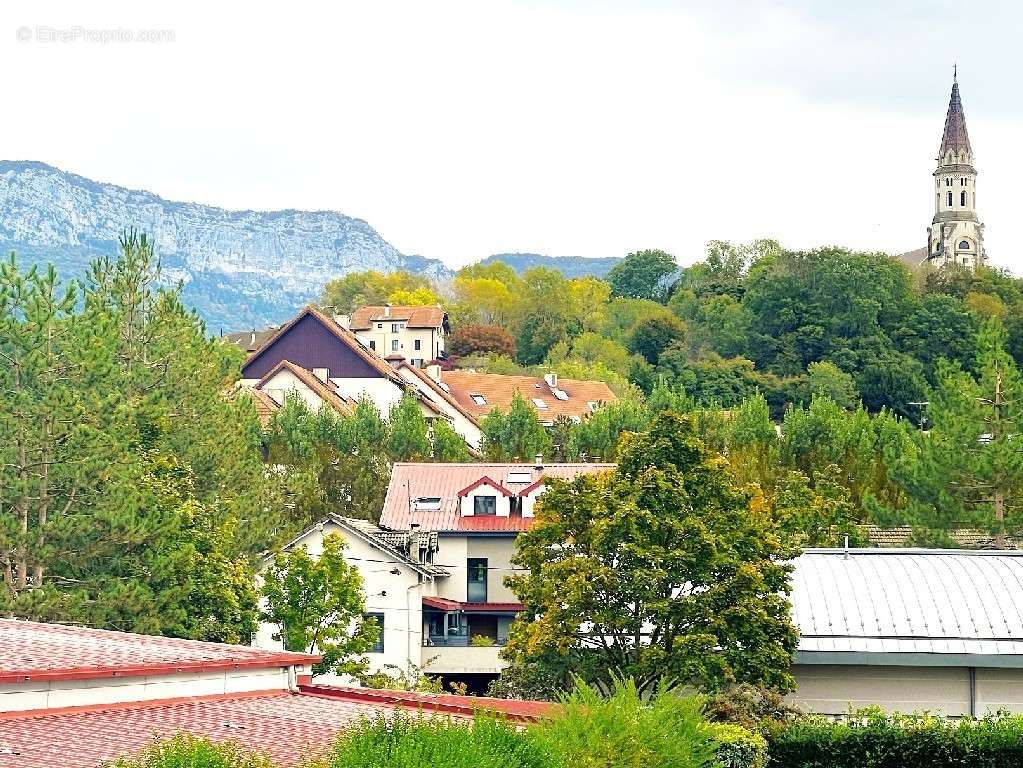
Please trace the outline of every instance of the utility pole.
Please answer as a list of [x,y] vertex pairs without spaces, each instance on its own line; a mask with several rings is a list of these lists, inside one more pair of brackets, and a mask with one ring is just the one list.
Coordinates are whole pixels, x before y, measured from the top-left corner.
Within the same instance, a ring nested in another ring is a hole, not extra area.
[[[993,503],[994,515],[997,525],[996,544],[999,549],[1005,549],[1005,494],[1001,478],[996,478],[995,489]],[[1000,437],[1000,426],[1002,414],[1001,410],[1003,405],[1002,380],[1002,372],[999,368],[995,374],[995,388],[993,405],[995,413],[992,423],[992,442],[995,446]]]

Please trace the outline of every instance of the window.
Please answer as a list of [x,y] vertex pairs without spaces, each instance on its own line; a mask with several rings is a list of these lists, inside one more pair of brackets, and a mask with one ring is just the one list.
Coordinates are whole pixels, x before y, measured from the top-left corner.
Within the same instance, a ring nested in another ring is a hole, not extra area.
[[970,245],[969,241],[965,240],[964,240],[959,243],[959,249],[962,250],[969,250],[970,246]]
[[966,178],[964,177],[960,178],[961,186],[966,186]]
[[470,397],[474,404],[479,406],[483,406],[487,404],[487,401],[484,395],[477,393],[470,393]]
[[382,323],[378,323],[377,326],[378,329],[382,329],[383,328],[383,324]]
[[441,497],[419,497],[415,502],[415,509],[420,510],[428,511],[435,510],[439,510],[441,506]]
[[415,339],[414,342],[414,350],[416,351],[420,351],[421,349],[421,340],[419,339]]
[[467,558],[467,565],[468,576],[467,581],[467,601],[475,603],[487,602],[487,584],[488,560],[485,558]]
[[526,471],[512,470],[508,472],[507,481],[510,484],[526,484],[530,483],[532,479],[532,475],[531,471]]
[[951,192],[947,192],[947,204],[950,208],[953,204],[953,196]]
[[399,340],[394,338],[391,342],[391,350],[394,351],[398,351],[399,347]]
[[496,515],[496,496],[491,495],[485,496],[474,496],[474,514],[478,516],[492,516]]
[[961,192],[960,199],[961,200],[960,205],[964,207],[967,205],[967,194],[964,190],[964,192]]
[[372,612],[364,614],[365,619],[373,620],[379,629],[378,637],[369,651],[371,653],[384,653],[384,613],[380,612]]
[[563,390],[559,388],[553,388],[552,392],[556,398],[561,401],[568,401],[569,397],[568,393]]
[[593,412],[597,410],[599,406],[599,403],[595,401],[587,401],[587,405],[590,411]]
[[539,398],[533,398],[532,401],[537,408],[542,410],[547,409],[547,405],[543,399]]
[[369,347],[370,349],[375,351],[376,349],[375,341],[370,339],[369,343]]
[[400,329],[400,325],[396,323],[392,323],[391,326],[391,332],[394,333],[398,333]]

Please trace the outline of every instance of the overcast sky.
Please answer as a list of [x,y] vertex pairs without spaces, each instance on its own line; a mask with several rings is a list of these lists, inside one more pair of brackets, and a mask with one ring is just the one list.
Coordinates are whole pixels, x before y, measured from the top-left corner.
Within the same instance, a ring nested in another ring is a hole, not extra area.
[[[665,248],[686,264],[701,257],[706,240],[771,237],[794,249],[830,244],[898,252],[922,247],[933,210],[932,176],[956,60],[963,100],[979,173],[978,205],[992,262],[1023,273],[1023,253],[1011,242],[1017,191],[1023,170],[1019,40],[1023,11],[1010,2],[737,2],[570,2],[413,1],[401,2],[94,3],[5,1],[0,7],[0,65],[4,74],[3,159],[38,159],[98,180],[149,190],[165,197],[241,209],[331,209],[365,219],[396,247],[458,265],[503,250],[561,255],[608,256],[648,247]],[[170,30],[174,40],[142,42],[83,40],[106,30]]]

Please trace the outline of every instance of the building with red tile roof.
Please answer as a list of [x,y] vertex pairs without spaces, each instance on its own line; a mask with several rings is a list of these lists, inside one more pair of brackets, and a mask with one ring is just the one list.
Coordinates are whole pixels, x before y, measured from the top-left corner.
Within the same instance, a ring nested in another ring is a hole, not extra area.
[[470,717],[478,708],[502,712],[512,720],[527,721],[544,713],[545,704],[413,694],[397,691],[369,691],[313,685],[310,681],[310,666],[318,656],[237,646],[5,619],[0,621],[0,764],[38,768],[93,768],[120,755],[139,750],[152,740],[186,732],[218,742],[231,741],[246,749],[267,752],[278,766],[291,766],[327,747],[343,727],[360,719],[389,714],[396,709],[455,717]]
[[[367,595],[367,612],[373,614],[383,630],[380,644],[365,656],[371,670],[407,669],[410,664],[449,680],[465,681],[477,693],[506,666],[499,652],[507,640],[512,622],[523,607],[504,580],[518,569],[512,562],[516,536],[533,525],[533,505],[551,480],[570,480],[583,474],[596,474],[613,470],[612,464],[544,464],[541,459],[532,463],[395,463],[379,525],[341,518],[329,518],[302,533],[288,547],[304,547],[313,558],[322,552],[324,536],[336,533],[346,541],[345,558],[362,573]],[[270,648],[276,628],[265,625],[259,631],[259,642]]]

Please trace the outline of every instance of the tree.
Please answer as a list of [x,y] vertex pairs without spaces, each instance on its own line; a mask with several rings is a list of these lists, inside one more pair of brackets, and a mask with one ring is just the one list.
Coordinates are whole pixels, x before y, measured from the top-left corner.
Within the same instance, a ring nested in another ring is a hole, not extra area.
[[896,467],[897,478],[911,497],[905,507],[895,513],[905,521],[935,531],[947,531],[956,526],[967,525],[989,530],[1001,546],[1007,536],[1023,532],[1023,457],[1018,444],[1023,424],[1023,379],[1013,359],[1005,350],[1006,333],[997,319],[986,322],[978,336],[977,371],[973,376],[954,363],[939,363],[936,386],[929,393],[927,411],[929,431],[915,436],[915,451]]
[[671,315],[659,318],[650,318],[640,321],[632,330],[628,338],[628,348],[630,352],[641,355],[646,361],[652,364],[656,364],[661,354],[670,347],[682,341],[686,334],[687,329],[684,323]]
[[781,528],[803,547],[830,547],[841,546],[848,542],[852,547],[868,543],[860,531],[859,525],[862,521],[855,505],[851,502],[848,489],[840,482],[841,468],[831,463],[821,472],[815,474],[813,486],[804,473],[794,470],[787,471],[781,479],[774,495],[774,509]]
[[531,460],[535,455],[548,453],[550,446],[550,438],[540,421],[534,408],[528,405],[520,392],[515,391],[508,412],[503,414],[497,407],[484,417],[481,423],[481,430],[483,434],[483,451],[487,458],[497,461],[514,461]]
[[[340,314],[349,314],[359,307],[366,305],[381,305],[389,301],[392,295],[419,303],[432,304],[437,302],[428,277],[404,271],[398,271],[388,274],[372,270],[360,272],[354,272],[330,281],[324,286],[319,302],[320,306]],[[429,297],[419,289],[426,289],[430,292]]]
[[543,361],[555,345],[568,338],[565,319],[548,313],[544,312],[527,315],[520,327],[517,339],[517,360],[524,365],[535,365]]
[[468,325],[457,329],[448,337],[447,346],[448,351],[452,356],[461,357],[476,354],[496,354],[514,358],[516,351],[515,338],[502,327],[494,326]]
[[667,412],[656,419],[648,433],[629,437],[615,472],[582,475],[570,482],[549,481],[531,530],[519,536],[513,564],[528,570],[507,580],[524,605],[524,614],[513,626],[506,654],[516,664],[551,653],[568,661],[568,668],[588,681],[608,686],[616,676],[634,681],[643,694],[666,681],[713,691],[733,682],[763,683],[783,691],[794,686],[789,670],[798,634],[789,621],[787,550],[768,509],[748,489],[737,486],[720,457],[710,453],[696,435],[694,421],[687,416]]
[[628,254],[624,259],[613,267],[608,274],[608,281],[614,296],[662,301],[667,297],[668,291],[667,280],[678,268],[673,256],[661,250],[643,250]]
[[636,401],[625,400],[602,405],[584,421],[573,428],[570,433],[569,444],[569,453],[574,458],[595,461],[601,460],[612,461],[617,457],[618,448],[622,435],[628,432],[640,432],[648,426],[650,415],[648,409]]
[[858,399],[858,393],[852,376],[828,361],[821,361],[808,364],[805,386],[808,401],[815,396],[825,396],[841,407],[851,409],[856,406]]
[[358,655],[369,651],[378,637],[380,629],[372,619],[366,619],[362,577],[356,567],[349,565],[345,559],[345,541],[335,533],[323,538],[322,553],[315,560],[303,547],[277,553],[263,574],[262,596],[267,600],[262,619],[280,628],[274,638],[283,642],[287,651],[322,654],[322,660],[314,666],[314,672],[355,676],[366,672],[367,662]]
[[432,426],[432,456],[434,461],[455,463],[460,462],[469,462],[473,459],[464,438],[456,432],[450,424],[444,419],[436,419]]
[[430,456],[431,450],[428,425],[417,401],[409,393],[404,393],[400,401],[391,409],[388,427],[387,449],[390,456],[397,461],[422,461]]

